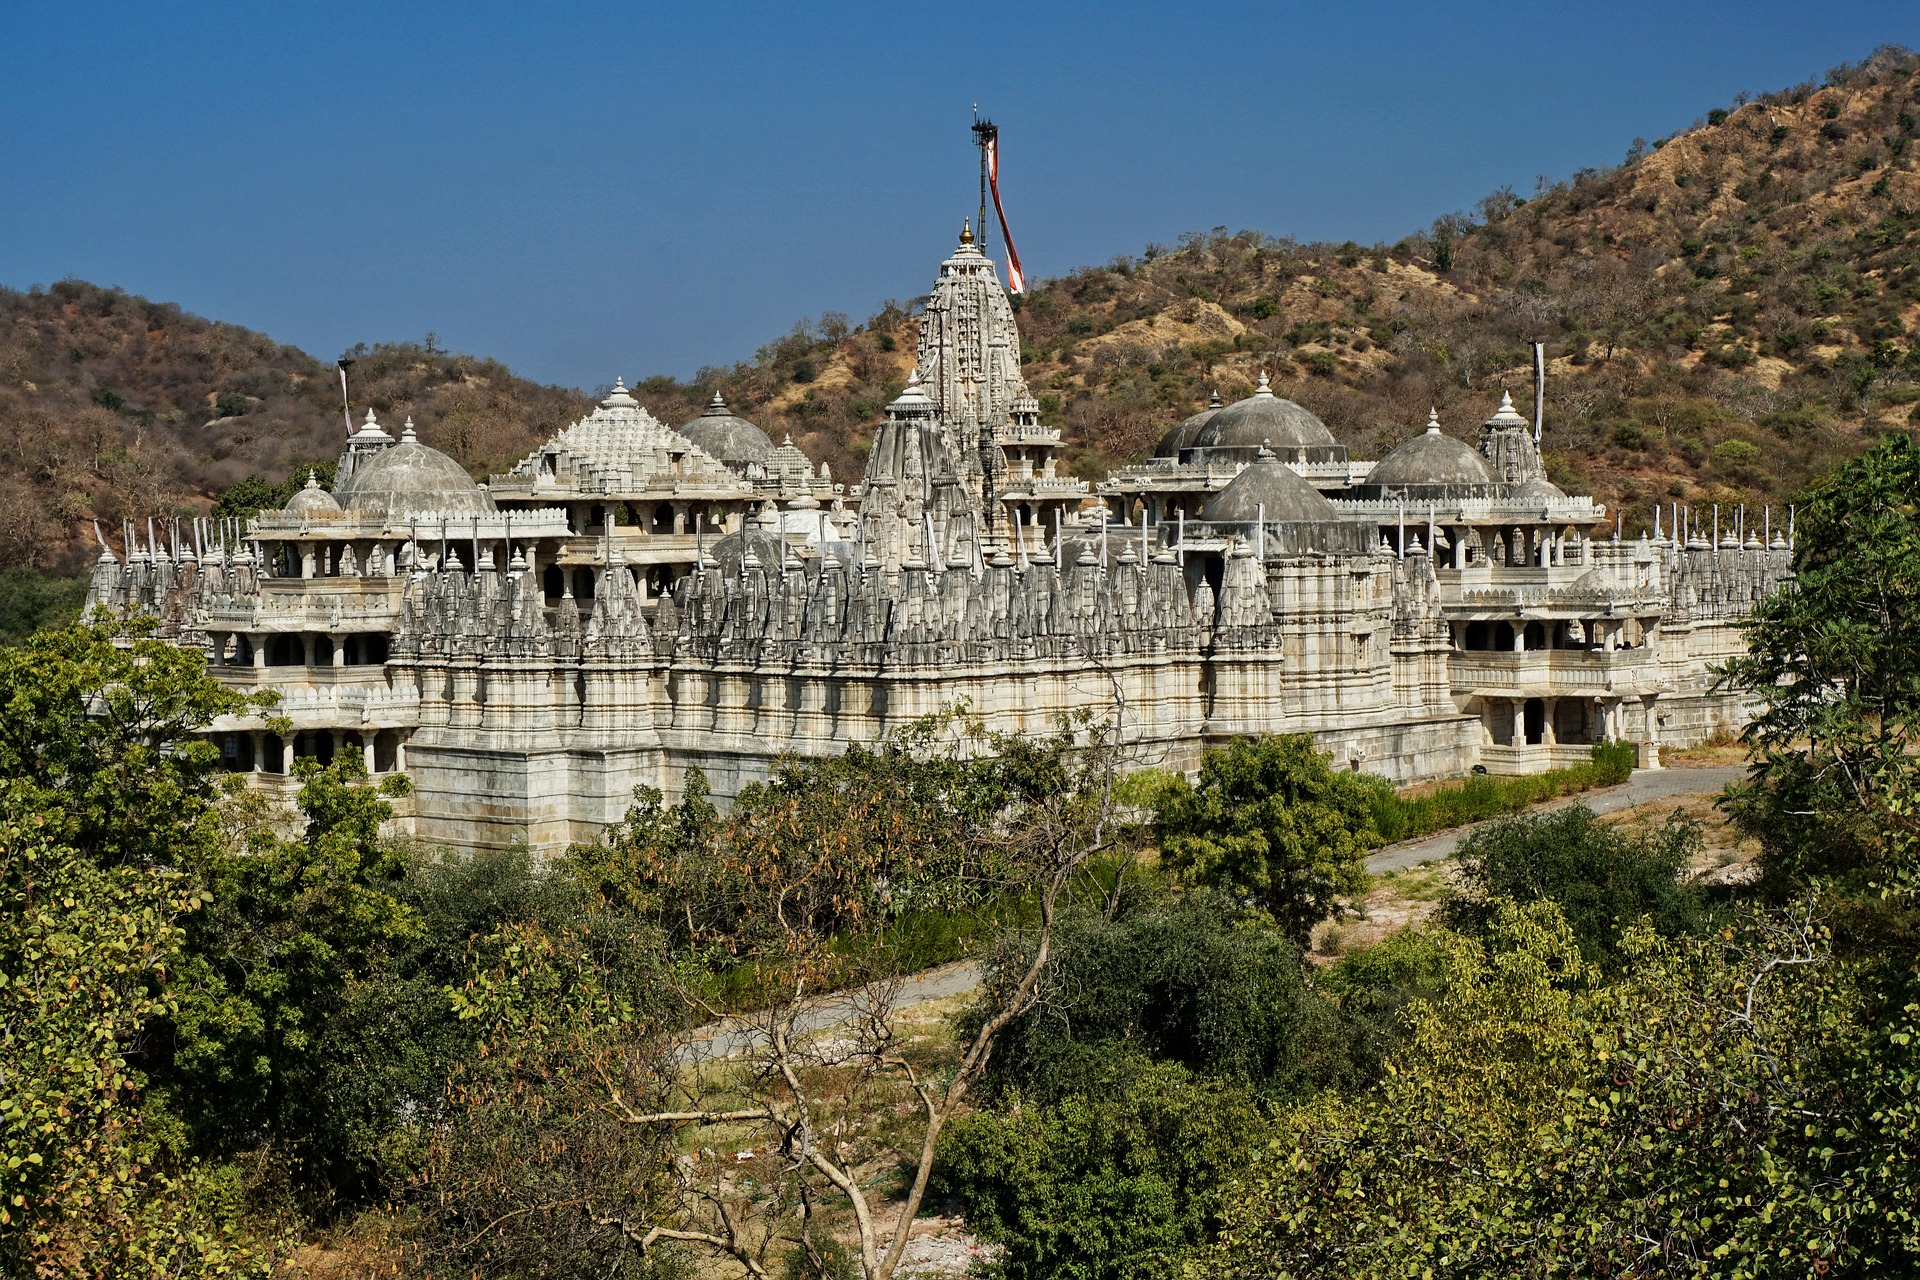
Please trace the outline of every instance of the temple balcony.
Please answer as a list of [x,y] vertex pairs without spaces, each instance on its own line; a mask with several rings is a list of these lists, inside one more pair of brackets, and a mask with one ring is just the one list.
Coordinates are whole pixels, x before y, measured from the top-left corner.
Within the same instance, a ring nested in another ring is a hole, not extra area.
[[248,537],[263,540],[384,541],[413,539],[416,535],[422,540],[497,540],[509,537],[517,540],[564,535],[567,531],[567,512],[559,507],[547,506],[478,514],[465,513],[445,514],[427,512],[396,519],[363,516],[352,512],[333,520],[313,521],[301,516],[273,510],[261,511],[250,524]]
[[995,442],[1000,445],[1029,445],[1060,446],[1062,438],[1058,429],[1035,425],[1028,426],[1015,423],[1005,423],[995,429]]
[[1086,496],[1091,490],[1089,482],[1066,477],[1014,476],[1007,480],[1009,487],[998,495],[1003,500],[1061,499]]
[[[373,680],[309,683],[304,682],[319,669],[272,667],[258,670],[265,679],[240,686],[250,690],[256,687],[277,689],[282,696],[279,705],[268,712],[218,717],[209,728],[212,732],[241,731],[263,728],[265,717],[283,717],[292,721],[296,729],[368,726],[379,727],[406,727],[418,723],[419,700],[417,691],[409,687],[389,688],[378,668],[370,669],[377,675]],[[212,669],[224,678],[228,673],[253,674],[249,669],[228,667]]]
[[1460,570],[1438,565],[1435,571],[1449,615],[1457,617],[1508,617],[1523,609],[1531,616],[1608,616],[1665,611],[1667,596],[1658,574],[1620,571],[1614,567],[1576,561],[1544,567],[1477,564]]
[[325,578],[269,578],[261,582],[255,595],[216,597],[194,620],[198,630],[213,632],[349,632],[390,630],[397,617],[402,580],[397,578],[364,578],[350,576]]
[[1663,691],[1660,662],[1652,646],[1627,649],[1542,649],[1519,651],[1483,650],[1455,651],[1448,656],[1449,684],[1453,694],[1504,698],[1641,696]]

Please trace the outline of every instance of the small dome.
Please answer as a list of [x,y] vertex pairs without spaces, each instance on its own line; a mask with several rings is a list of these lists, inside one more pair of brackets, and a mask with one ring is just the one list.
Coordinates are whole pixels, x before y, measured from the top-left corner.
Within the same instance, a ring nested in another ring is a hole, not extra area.
[[1520,485],[1513,495],[1516,499],[1529,502],[1554,502],[1566,500],[1568,494],[1544,478],[1535,478]]
[[349,444],[365,446],[382,446],[393,443],[393,439],[378,422],[373,409],[368,408],[364,422],[350,438]]
[[779,574],[785,557],[786,542],[776,529],[768,529],[756,517],[748,520],[741,529],[706,545],[709,572],[718,572],[727,578],[741,575],[743,562],[747,560],[749,568],[757,568],[775,575]]
[[1528,420],[1519,414],[1513,403],[1509,392],[1503,391],[1501,404],[1492,416],[1483,423],[1483,428],[1489,430],[1529,430],[1531,425]]
[[907,384],[897,398],[886,406],[888,411],[895,414],[912,413],[931,413],[935,407],[931,398],[926,395],[917,364],[911,372]]
[[1262,519],[1267,523],[1337,522],[1342,518],[1327,499],[1268,450],[1262,449],[1255,462],[1204,504],[1202,518],[1215,523],[1251,523]]
[[343,509],[334,495],[319,486],[315,472],[310,469],[305,485],[292,496],[282,509],[285,514],[310,522],[339,520],[343,514]]
[[734,414],[717,391],[702,415],[683,426],[680,433],[709,455],[727,464],[766,463],[771,459],[774,447],[769,437],[758,426]]
[[1168,431],[1154,451],[1154,458],[1177,459],[1181,452],[1193,446],[1197,438],[1213,417],[1221,411],[1224,405],[1217,391],[1211,394],[1208,407],[1180,422]]
[[413,514],[471,515],[493,513],[497,508],[492,498],[452,458],[418,441],[409,423],[399,443],[378,452],[359,464],[336,497],[347,511],[359,515],[393,519]]
[[1194,448],[1293,448],[1337,445],[1337,441],[1323,422],[1302,406],[1273,394],[1263,373],[1254,395],[1217,411],[1198,433],[1192,444]]
[[1393,449],[1373,467],[1365,482],[1370,487],[1485,486],[1494,481],[1479,453],[1467,444],[1442,432],[1436,413],[1431,411],[1427,430]]

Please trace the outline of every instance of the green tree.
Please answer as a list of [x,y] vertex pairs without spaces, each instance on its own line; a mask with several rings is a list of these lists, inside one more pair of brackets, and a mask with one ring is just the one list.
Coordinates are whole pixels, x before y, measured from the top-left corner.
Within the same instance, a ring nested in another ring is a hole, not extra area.
[[189,868],[220,846],[218,751],[199,734],[218,716],[265,706],[270,699],[232,693],[207,675],[203,653],[154,640],[137,621],[123,631],[109,626],[73,626],[37,634],[18,647],[0,650],[0,781],[20,811],[46,815],[59,839],[102,865]]
[[[1299,947],[1216,892],[1202,891],[1126,904],[1114,918],[1087,906],[1063,915],[1037,1003],[1007,1026],[987,1079],[990,1095],[1048,1102],[1093,1092],[1117,1059],[1143,1057],[1173,1062],[1203,1077],[1236,1081],[1269,1096],[1287,1097],[1351,1077],[1355,1069],[1345,1052],[1350,1038],[1336,1008],[1309,986]],[[1024,969],[1032,957],[1024,939],[1017,940],[987,961],[989,972]]]
[[1920,1180],[1916,1176],[1916,1006],[1877,1022],[1872,976],[1835,958],[1811,909],[1756,911],[1709,937],[1660,938],[1643,925],[1628,935],[1623,976],[1601,983],[1552,903],[1500,907],[1483,942],[1447,934],[1443,990],[1409,1007],[1412,1032],[1375,1097],[1321,1097],[1279,1119],[1281,1135],[1259,1154],[1229,1204],[1221,1242],[1190,1274],[1401,1276],[1699,1275],[1728,1277],[1908,1274],[1920,1260]]
[[39,629],[68,625],[78,618],[88,585],[85,577],[66,577],[38,569],[15,566],[0,571],[0,645],[19,644]]
[[1552,901],[1560,910],[1587,960],[1609,970],[1618,966],[1623,930],[1646,917],[1661,934],[1691,933],[1703,927],[1706,912],[1702,894],[1685,879],[1690,860],[1702,845],[1699,825],[1676,815],[1660,825],[1634,831],[1603,823],[1586,806],[1573,806],[1550,813],[1514,815],[1497,820],[1467,834],[1458,849],[1459,887],[1442,907],[1445,923],[1464,932],[1482,932],[1494,916],[1496,902]]
[[1234,1084],[1197,1078],[1178,1064],[1119,1058],[1084,1093],[1043,1106],[1023,1105],[998,1114],[983,1112],[957,1118],[942,1137],[936,1192],[957,1198],[974,1233],[1003,1250],[984,1273],[1012,1280],[1126,1280],[1169,1275],[1187,1252],[1213,1238],[1228,1182],[1250,1144],[1258,1143],[1268,1127],[1251,1094]]
[[1334,773],[1327,754],[1317,751],[1308,735],[1237,739],[1225,748],[1206,752],[1196,786],[1177,778],[1161,795],[1156,809],[1157,831],[1168,864],[1195,883],[1246,895],[1269,912],[1293,942],[1304,946],[1314,925],[1345,910],[1347,901],[1367,887],[1363,855],[1378,842],[1372,823],[1372,790],[1356,775]]
[[184,939],[179,920],[203,905],[206,896],[174,872],[123,865],[105,868],[57,840],[45,815],[11,811],[0,823],[0,1048],[0,1269],[11,1275],[106,1277],[125,1275],[265,1275],[274,1262],[273,1240],[254,1240],[199,1168],[155,1175],[154,1144],[140,1107],[144,1078],[129,1061],[129,1047],[172,1000],[167,987]]
[[1891,859],[1895,840],[1919,834],[1911,817],[1890,811],[1885,801],[1913,771],[1920,734],[1920,449],[1907,435],[1892,435],[1815,487],[1799,504],[1794,586],[1759,605],[1749,632],[1749,653],[1727,665],[1724,679],[1730,689],[1759,701],[1760,711],[1745,734],[1755,757],[1750,779],[1728,800],[1731,815],[1761,843],[1766,883],[1777,896],[1789,895],[1813,875],[1869,880]]
[[253,827],[243,846],[208,861],[199,871],[212,903],[189,924],[169,1036],[155,1037],[173,1047],[153,1068],[156,1085],[198,1136],[200,1149],[224,1156],[270,1141],[282,1143],[309,1174],[352,1192],[365,1171],[351,1157],[367,1153],[340,1128],[355,1119],[338,1108],[337,1074],[381,1071],[389,1065],[381,1058],[332,1060],[325,1050],[370,1046],[336,1023],[352,1009],[365,1014],[366,985],[376,990],[421,932],[418,918],[399,895],[409,865],[404,852],[380,837],[380,826],[393,815],[389,799],[406,792],[406,779],[396,775],[371,788],[357,753],[347,753],[325,768],[309,758],[296,763],[304,830],[295,838],[281,837],[270,823]]

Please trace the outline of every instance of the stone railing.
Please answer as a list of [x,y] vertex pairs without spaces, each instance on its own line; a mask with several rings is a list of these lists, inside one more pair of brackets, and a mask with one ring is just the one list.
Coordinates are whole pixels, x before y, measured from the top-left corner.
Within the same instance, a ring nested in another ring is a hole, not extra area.
[[1525,526],[1543,521],[1548,523],[1590,526],[1605,518],[1605,508],[1588,497],[1568,497],[1563,499],[1526,501],[1502,498],[1458,498],[1441,501],[1382,499],[1332,499],[1341,514],[1371,519],[1383,524],[1396,523],[1403,515],[1409,528],[1424,527],[1431,511],[1434,522],[1441,525],[1514,523]]
[[[237,679],[227,683],[274,689],[282,695],[279,704],[264,714],[291,719],[297,728],[412,725],[418,721],[418,692],[410,687],[389,688],[383,680],[353,684],[281,685],[273,679],[274,673],[305,679],[306,668],[266,668],[256,685]],[[261,728],[264,722],[259,712],[218,718],[211,727],[217,732]],[[229,667],[212,669],[220,674],[250,675],[252,668]]]
[[1589,697],[1634,696],[1661,691],[1660,665],[1653,648],[1645,647],[1625,650],[1577,649],[1511,651],[1453,651],[1448,658],[1449,677],[1454,693],[1512,697],[1561,696]]
[[302,537],[349,541],[406,539],[439,540],[444,536],[447,541],[479,539],[492,540],[561,536],[567,533],[567,513],[560,507],[539,507],[480,514],[425,512],[411,514],[401,519],[360,516],[350,512],[334,520],[311,520],[279,511],[262,511],[249,526],[249,537],[262,540]]

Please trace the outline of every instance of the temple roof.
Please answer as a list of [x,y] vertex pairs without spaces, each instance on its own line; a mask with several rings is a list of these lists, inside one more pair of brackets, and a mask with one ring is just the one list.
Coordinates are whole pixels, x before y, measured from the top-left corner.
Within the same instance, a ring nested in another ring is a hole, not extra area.
[[705,411],[680,429],[680,434],[723,463],[767,463],[775,450],[771,439],[760,427],[734,413],[717,390]]
[[1192,448],[1257,448],[1263,446],[1278,448],[1333,446],[1338,443],[1323,422],[1308,410],[1294,402],[1274,395],[1263,372],[1255,394],[1216,412],[1194,439]]
[[1367,477],[1367,484],[1372,487],[1445,486],[1483,486],[1493,483],[1493,478],[1481,455],[1469,445],[1442,431],[1436,412],[1431,412],[1427,430],[1395,447],[1372,468]]
[[1153,456],[1157,458],[1177,459],[1181,452],[1193,446],[1200,433],[1225,405],[1216,390],[1211,396],[1208,407],[1188,417],[1169,430],[1156,448]]
[[497,510],[491,495],[479,485],[451,457],[418,441],[409,422],[400,442],[371,454],[360,463],[334,496],[348,513],[391,519],[411,514],[485,514]]
[[343,509],[334,495],[319,486],[316,474],[310,470],[304,487],[296,492],[282,508],[283,513],[309,521],[335,521],[342,517]]
[[1325,497],[1269,451],[1263,449],[1255,462],[1203,505],[1202,517],[1210,522],[1243,523],[1261,520],[1267,523],[1299,523],[1343,520],[1340,514]]
[[516,463],[507,476],[518,481],[569,486],[585,492],[627,493],[654,487],[655,481],[696,488],[737,488],[741,481],[714,456],[654,418],[617,379],[612,392],[587,416],[562,429],[538,449]]

